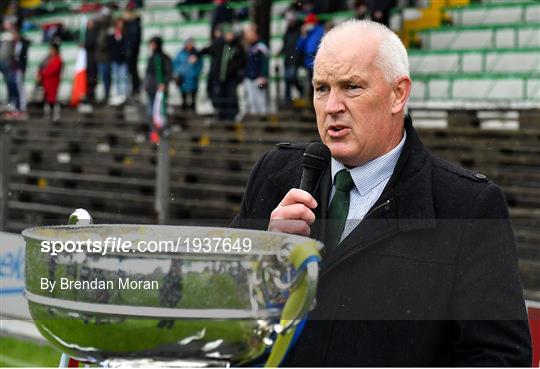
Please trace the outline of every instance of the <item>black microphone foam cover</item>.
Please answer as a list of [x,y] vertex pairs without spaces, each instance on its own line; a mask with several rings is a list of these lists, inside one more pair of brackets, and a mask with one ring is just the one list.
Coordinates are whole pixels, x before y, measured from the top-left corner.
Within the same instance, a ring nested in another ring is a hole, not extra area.
[[316,169],[322,171],[326,169],[330,161],[331,157],[331,151],[327,146],[320,142],[314,142],[309,144],[305,151],[303,155],[303,166],[306,167]]
[[307,147],[303,155],[303,171],[300,185],[300,189],[304,190],[313,195],[316,188],[321,178],[324,171],[328,167],[331,157],[331,153],[329,148],[321,142],[314,142]]

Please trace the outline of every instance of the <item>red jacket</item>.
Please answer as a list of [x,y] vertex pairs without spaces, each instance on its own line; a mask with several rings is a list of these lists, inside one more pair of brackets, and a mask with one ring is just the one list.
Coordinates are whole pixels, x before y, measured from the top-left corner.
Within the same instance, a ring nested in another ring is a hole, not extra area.
[[48,58],[43,64],[39,72],[41,83],[44,89],[45,95],[45,102],[52,104],[56,103],[57,94],[60,83],[61,78],[61,74],[63,63],[59,55],[55,55]]

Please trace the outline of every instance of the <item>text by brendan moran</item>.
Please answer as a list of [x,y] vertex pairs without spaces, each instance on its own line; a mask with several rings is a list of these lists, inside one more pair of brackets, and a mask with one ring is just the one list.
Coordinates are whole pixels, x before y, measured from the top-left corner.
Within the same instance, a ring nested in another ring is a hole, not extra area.
[[102,280],[98,279],[79,281],[81,280],[71,280],[67,278],[62,278],[58,281],[50,280],[47,278],[41,278],[40,285],[41,290],[46,290],[52,293],[57,287],[61,290],[112,290],[116,289],[121,290],[159,290],[159,282],[154,280],[151,281],[147,280],[143,281],[137,280],[132,280],[129,278],[118,278],[116,283],[111,280]]

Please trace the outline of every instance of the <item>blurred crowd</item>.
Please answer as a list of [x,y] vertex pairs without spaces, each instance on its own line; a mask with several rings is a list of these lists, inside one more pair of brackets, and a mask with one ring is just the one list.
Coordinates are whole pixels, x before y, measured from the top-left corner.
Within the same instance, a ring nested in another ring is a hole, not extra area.
[[0,20],[1,21],[0,44],[0,73],[3,78],[7,92],[8,104],[4,108],[3,117],[7,118],[22,119],[26,119],[26,98],[24,90],[24,81],[27,64],[27,54],[30,43],[27,39],[23,37],[21,31],[23,16],[19,8],[14,3],[9,5]]
[[[35,96],[44,102],[44,113],[53,120],[59,119],[59,108],[56,98],[62,75],[61,42],[72,38],[80,41],[86,52],[86,104],[117,104],[146,102],[150,120],[155,112],[156,97],[159,93],[159,104],[167,103],[170,85],[176,86],[181,96],[181,108],[187,112],[195,112],[200,79],[205,55],[209,62],[206,87],[206,92],[220,120],[231,121],[239,117],[238,87],[242,84],[246,99],[246,114],[265,115],[269,109],[269,59],[272,55],[267,40],[262,40],[256,25],[248,22],[239,27],[241,21],[248,17],[249,9],[233,8],[228,0],[182,0],[176,5],[213,4],[196,13],[178,7],[184,19],[210,18],[210,43],[199,49],[192,35],[185,35],[176,55],[167,55],[164,49],[164,40],[157,34],[143,46],[141,12],[143,1],[130,0],[122,10],[117,6],[96,4],[96,8],[86,9],[92,5],[87,3],[84,11],[91,10],[78,34],[71,34],[59,24],[42,26],[43,38],[50,46],[47,57],[41,62],[35,77],[36,83]],[[369,18],[388,25],[390,11],[398,0],[307,0],[292,1],[283,14],[286,24],[281,50],[275,55],[282,58],[280,73],[284,82],[283,105],[292,105],[294,100],[310,94],[313,60],[319,43],[325,32],[333,26],[331,17],[320,15],[354,8],[355,17],[360,19]],[[29,42],[22,36],[23,18],[14,1],[14,6],[6,10],[2,21],[3,29],[0,35],[0,70],[6,85],[9,104],[4,115],[13,119],[26,118],[26,100],[24,84]],[[140,76],[139,65],[141,47],[148,47],[149,53],[144,74]],[[103,93],[96,93],[99,87]]]
[[87,60],[87,89],[86,98],[89,103],[95,103],[95,91],[99,81],[103,84],[104,92],[104,102],[115,104],[120,104],[124,102],[129,94],[135,95],[139,93],[141,81],[138,70],[138,64],[142,34],[141,18],[136,11],[136,4],[130,0],[121,15],[114,17],[111,7],[103,7],[96,16],[89,18],[87,22],[83,45],[86,50]]

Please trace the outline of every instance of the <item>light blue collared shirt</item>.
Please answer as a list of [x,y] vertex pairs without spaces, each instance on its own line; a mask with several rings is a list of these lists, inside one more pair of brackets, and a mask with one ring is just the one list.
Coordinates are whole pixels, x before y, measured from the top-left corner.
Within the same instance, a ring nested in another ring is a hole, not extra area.
[[333,182],[330,199],[332,199],[335,192],[334,178],[336,173],[343,169],[349,170],[355,186],[350,192],[350,202],[347,220],[341,236],[340,242],[350,234],[360,223],[366,214],[379,198],[388,181],[392,175],[406,139],[406,130],[399,144],[389,152],[362,165],[351,169],[347,169],[345,165],[333,158],[331,160],[331,171]]

